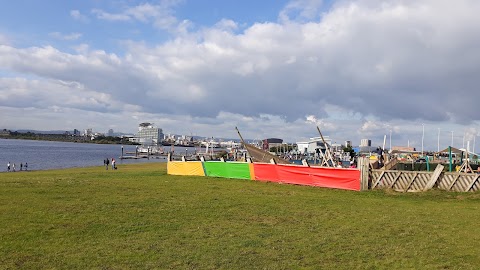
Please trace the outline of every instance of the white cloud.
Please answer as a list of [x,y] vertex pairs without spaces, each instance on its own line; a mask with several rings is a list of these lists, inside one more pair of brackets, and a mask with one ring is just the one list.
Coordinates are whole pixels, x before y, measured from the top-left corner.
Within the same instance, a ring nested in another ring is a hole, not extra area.
[[110,21],[128,21],[132,19],[129,15],[125,14],[115,14],[109,13],[99,9],[92,9],[92,14],[96,15],[98,19]]
[[[188,129],[210,132],[213,137],[223,134],[235,136],[233,126],[238,125],[251,137],[265,136],[292,138],[317,136],[315,127],[304,118],[311,114],[326,132],[334,133],[341,139],[369,136],[379,140],[391,129],[395,138],[403,143],[407,141],[418,142],[418,123],[426,123],[432,126],[441,125],[443,130],[455,130],[461,124],[468,126],[478,126],[477,99],[473,97],[480,80],[477,74],[480,69],[480,28],[480,19],[475,12],[480,9],[480,2],[467,0],[456,1],[454,5],[447,1],[385,1],[338,1],[332,9],[319,15],[322,1],[292,1],[281,13],[279,22],[255,23],[238,34],[237,22],[225,19],[211,27],[190,33],[187,26],[166,42],[150,45],[144,42],[125,41],[125,56],[101,50],[92,50],[88,44],[81,44],[73,55],[50,46],[23,48],[0,45],[0,65],[4,70],[25,76],[25,81],[3,81],[1,105],[5,108],[14,107],[33,107],[43,111],[58,105],[67,115],[70,111],[61,105],[66,104],[76,110],[94,111],[107,117],[126,109],[132,115],[126,125],[147,117],[165,129],[172,128],[188,134]],[[160,28],[178,29],[180,23],[173,15],[173,7],[177,2],[158,4],[145,4],[125,9],[118,13],[95,12],[99,16],[156,24]],[[46,86],[36,81],[74,82],[84,88],[75,90],[60,83]],[[5,89],[24,89],[16,94]],[[49,86],[57,90],[49,92]],[[301,2],[308,8],[303,10]]]
[[82,37],[82,35],[81,33],[77,33],[63,34],[59,32],[53,32],[49,34],[52,37],[61,40],[65,40],[72,41],[77,40]]
[[0,45],[10,45],[11,41],[10,40],[7,36],[2,34],[1,32],[0,34]]
[[219,30],[230,31],[234,31],[238,29],[238,25],[235,21],[227,19],[223,19],[221,20],[215,24],[215,27],[219,29]]
[[186,21],[179,22],[177,18],[173,14],[174,12],[173,7],[177,6],[182,1],[167,1],[163,0],[157,4],[143,3],[139,5],[131,7],[127,7],[118,13],[110,13],[100,9],[92,9],[92,12],[98,19],[110,21],[136,21],[148,24],[151,24],[158,29],[167,30],[174,32],[183,32],[186,25]]
[[293,0],[288,3],[280,13],[279,16],[280,21],[287,22],[291,20],[308,21],[316,19],[319,17],[320,9],[323,3],[323,0]]
[[70,12],[70,16],[74,19],[81,22],[87,22],[89,21],[87,16],[83,15],[79,10],[71,10]]

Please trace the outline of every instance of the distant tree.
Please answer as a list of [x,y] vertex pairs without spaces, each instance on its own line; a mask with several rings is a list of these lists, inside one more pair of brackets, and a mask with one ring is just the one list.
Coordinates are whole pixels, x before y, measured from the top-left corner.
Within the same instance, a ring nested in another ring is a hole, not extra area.
[[356,156],[356,154],[354,150],[351,146],[346,146],[348,147],[345,147],[344,146],[343,151],[346,152],[350,153],[350,155],[352,158]]

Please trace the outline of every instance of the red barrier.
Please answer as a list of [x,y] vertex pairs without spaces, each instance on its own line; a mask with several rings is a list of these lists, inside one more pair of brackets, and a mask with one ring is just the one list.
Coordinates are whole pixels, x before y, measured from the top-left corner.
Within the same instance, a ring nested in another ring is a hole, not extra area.
[[360,191],[360,171],[356,169],[330,168],[311,167],[301,166],[254,163],[253,165],[254,169],[255,180],[285,183],[332,188]]

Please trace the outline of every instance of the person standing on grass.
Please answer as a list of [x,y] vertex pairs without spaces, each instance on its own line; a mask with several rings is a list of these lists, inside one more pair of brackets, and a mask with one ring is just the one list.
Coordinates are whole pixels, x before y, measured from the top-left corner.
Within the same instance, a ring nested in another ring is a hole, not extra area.
[[13,172],[15,172],[15,163],[13,163],[12,168]]
[[20,166],[20,171],[24,170],[23,169],[23,163],[21,163]]
[[27,161],[24,166],[25,167],[25,171],[27,171],[28,165]]
[[115,164],[115,160],[116,159],[112,158],[112,170],[116,169]]
[[7,172],[10,172],[10,166],[11,166],[9,161],[7,164]]

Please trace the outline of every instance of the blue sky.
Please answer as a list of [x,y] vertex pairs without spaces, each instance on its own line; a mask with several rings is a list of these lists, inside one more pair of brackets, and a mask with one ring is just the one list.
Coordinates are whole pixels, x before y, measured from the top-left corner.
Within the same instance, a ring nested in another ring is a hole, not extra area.
[[[129,40],[145,41],[153,45],[173,37],[168,31],[160,30],[149,24],[132,20],[115,22],[102,20],[95,16],[93,10],[100,10],[118,14],[128,7],[145,4],[158,4],[162,1],[97,1],[93,0],[79,1],[43,1],[21,0],[4,2],[0,14],[0,23],[3,32],[8,33],[16,38],[19,46],[42,45],[51,44],[68,49],[69,44],[74,44],[74,42],[58,41],[50,33],[60,33],[66,35],[73,33],[79,33],[83,35],[74,41],[81,40],[87,42],[94,48],[105,50],[110,52],[123,53],[118,41]],[[192,29],[197,29],[214,25],[219,21],[226,18],[236,21],[243,27],[247,27],[257,22],[278,21],[278,11],[288,3],[288,1],[230,1],[210,0],[208,1],[171,1],[171,15],[181,20],[189,20],[192,24]],[[78,12],[80,20],[71,15],[73,11]]]
[[392,132],[392,145],[404,146],[408,143],[420,149],[422,130],[425,125],[425,148],[437,150],[439,128],[442,148],[451,143],[451,134],[454,130],[454,146],[461,147],[475,144],[479,128],[477,88],[480,83],[477,73],[480,68],[480,20],[475,12],[480,9],[480,2],[472,0],[447,1],[443,0],[406,1],[402,0],[367,0],[205,1],[173,0],[141,1],[20,1],[2,2],[0,20],[0,128],[16,129],[65,130],[92,128],[102,133],[111,128],[117,131],[134,133],[139,122],[153,122],[167,133],[174,133],[221,137],[236,137],[235,125],[249,138],[279,137],[292,142],[316,136],[316,124],[338,143],[348,139],[358,144],[362,138],[372,139],[375,145],[383,144],[383,136]]

